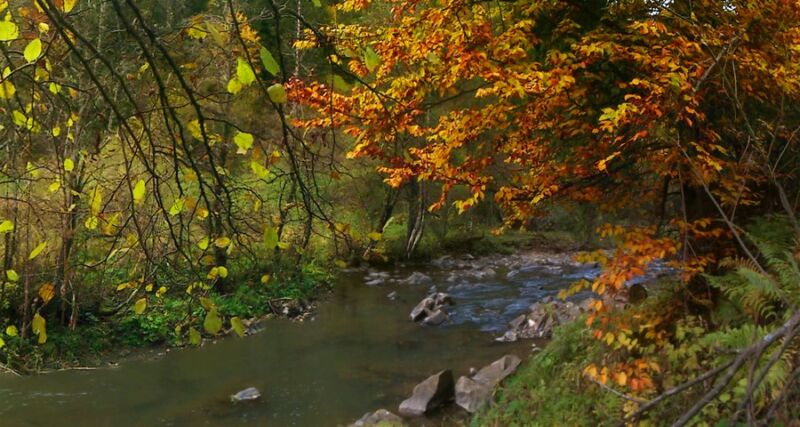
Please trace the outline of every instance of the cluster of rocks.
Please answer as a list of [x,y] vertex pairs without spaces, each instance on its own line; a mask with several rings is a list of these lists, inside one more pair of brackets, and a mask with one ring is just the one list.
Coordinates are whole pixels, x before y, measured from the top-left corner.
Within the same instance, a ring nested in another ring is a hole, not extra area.
[[433,292],[418,303],[410,313],[410,317],[412,321],[434,326],[439,325],[446,321],[448,318],[446,307],[453,304],[452,300],[447,293],[437,292]]
[[362,418],[353,423],[350,427],[361,427],[381,425],[394,426],[400,426],[405,425],[402,417],[417,417],[422,416],[453,402],[458,406],[471,413],[490,402],[494,388],[515,371],[522,361],[517,356],[507,355],[468,376],[462,376],[455,383],[452,371],[448,369],[436,373],[414,387],[412,395],[401,403],[398,410],[399,416],[385,409],[365,414]]
[[513,342],[519,339],[546,338],[550,338],[555,327],[562,324],[568,323],[576,319],[586,308],[569,301],[565,301],[555,300],[549,296],[540,301],[535,303],[530,306],[530,312],[526,314],[522,314],[509,323],[510,327],[502,336],[495,340],[505,342]]

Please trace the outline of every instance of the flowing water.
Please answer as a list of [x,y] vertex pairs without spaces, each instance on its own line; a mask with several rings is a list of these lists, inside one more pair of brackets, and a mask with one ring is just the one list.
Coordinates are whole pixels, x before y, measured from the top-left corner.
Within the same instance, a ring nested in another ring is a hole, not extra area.
[[[509,353],[524,356],[530,352],[532,342],[500,343],[493,340],[505,330],[508,322],[544,296],[553,295],[576,279],[597,274],[595,269],[570,264],[565,258],[526,254],[514,256],[455,260],[446,258],[425,266],[407,266],[385,271],[352,271],[341,274],[332,293],[321,302],[312,319],[300,323],[283,319],[266,321],[261,332],[243,339],[229,338],[194,349],[175,350],[159,357],[123,361],[115,368],[84,371],[65,371],[30,377],[0,376],[0,426],[84,426],[345,426],[365,413],[382,407],[394,411],[417,383],[441,369],[450,368],[456,377]],[[412,323],[407,314],[433,287],[451,294],[454,301],[447,324],[437,327],[427,327]],[[263,392],[260,401],[232,404],[228,396],[251,385]],[[429,425],[442,424],[441,418],[420,421]],[[397,292],[394,301],[386,295]]]

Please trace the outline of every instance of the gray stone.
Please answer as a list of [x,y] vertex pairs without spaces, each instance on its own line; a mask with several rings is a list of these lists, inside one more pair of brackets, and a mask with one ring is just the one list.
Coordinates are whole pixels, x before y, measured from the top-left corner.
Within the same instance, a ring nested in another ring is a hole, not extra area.
[[455,387],[455,400],[456,404],[471,413],[476,411],[490,400],[494,388],[504,379],[513,373],[521,363],[520,359],[513,355],[506,355],[481,369],[470,378],[466,377],[460,377]]
[[400,404],[399,413],[404,416],[420,416],[432,410],[453,399],[454,395],[454,382],[451,370],[443,370],[433,375],[415,387],[411,396]]
[[230,396],[231,402],[238,402],[251,401],[259,399],[261,395],[260,391],[254,387],[249,387],[234,394]]
[[405,425],[399,416],[385,409],[380,409],[371,413],[367,413],[354,423],[349,426],[352,427],[362,427],[382,425],[383,426],[401,426]]
[[419,272],[413,272],[410,276],[400,281],[400,282],[404,284],[415,285],[419,285],[429,283],[433,280],[431,277],[423,273]]
[[437,309],[427,316],[423,321],[424,324],[432,326],[437,326],[445,322],[448,318],[448,314],[442,309]]
[[397,299],[398,295],[396,291],[393,291],[388,294],[387,295],[388,298],[393,301]]
[[430,313],[434,306],[434,301],[432,297],[427,297],[420,301],[410,313],[410,317],[412,321],[419,321],[427,317]]
[[483,382],[493,387],[510,375],[517,369],[521,362],[519,357],[512,355],[506,355],[501,358],[481,369],[474,375],[473,379],[477,381]]
[[488,402],[492,393],[492,387],[485,383],[461,376],[455,386],[455,403],[467,411],[471,413],[475,412],[482,406]]

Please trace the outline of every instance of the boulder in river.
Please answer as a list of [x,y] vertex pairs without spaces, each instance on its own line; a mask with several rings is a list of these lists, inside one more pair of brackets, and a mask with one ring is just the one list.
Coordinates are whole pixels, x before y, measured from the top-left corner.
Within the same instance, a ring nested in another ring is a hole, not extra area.
[[238,402],[251,401],[259,399],[261,395],[260,391],[254,387],[249,387],[236,393],[230,396],[231,402]]
[[453,304],[452,300],[448,294],[439,292],[435,292],[421,300],[410,313],[411,320],[417,322],[421,321],[425,324],[430,325],[438,325],[444,322],[448,317],[445,307]]
[[388,427],[403,426],[405,425],[402,419],[397,415],[385,409],[380,409],[371,413],[367,413],[358,420],[349,426],[352,427],[358,427],[379,426],[377,425]]
[[476,411],[490,400],[494,388],[504,379],[513,373],[522,362],[518,357],[511,355],[506,355],[480,370],[470,378],[464,376],[460,377],[455,387],[455,400],[456,404],[471,413]]
[[411,396],[400,404],[399,413],[404,416],[420,416],[432,410],[453,399],[454,395],[454,383],[452,371],[448,370],[443,370],[431,376],[424,381],[415,386]]
[[434,311],[426,317],[423,321],[424,324],[432,326],[437,326],[445,322],[448,318],[448,314],[441,308]]
[[497,341],[508,342],[513,342],[520,338],[550,338],[555,327],[562,324],[568,323],[574,320],[584,311],[583,308],[570,301],[565,302],[547,297],[541,301],[531,305],[529,313],[521,315],[510,322],[510,329],[497,339]]

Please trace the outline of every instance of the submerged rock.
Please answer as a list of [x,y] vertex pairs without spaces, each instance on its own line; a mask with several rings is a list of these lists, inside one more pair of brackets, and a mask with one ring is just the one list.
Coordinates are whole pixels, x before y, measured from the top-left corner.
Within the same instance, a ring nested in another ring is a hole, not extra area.
[[404,284],[413,285],[417,285],[426,284],[432,282],[432,278],[424,273],[418,272],[413,272],[410,276],[400,281],[400,283]]
[[404,416],[420,416],[432,410],[453,399],[455,390],[453,376],[451,370],[443,370],[431,376],[421,383],[415,386],[411,396],[400,404],[399,413]]
[[254,387],[249,387],[236,393],[230,396],[231,402],[238,402],[251,401],[259,399],[261,395],[260,391]]
[[397,299],[398,295],[396,291],[393,291],[388,294],[387,293],[387,298],[388,298],[393,301]]
[[367,413],[358,420],[349,426],[352,427],[360,427],[375,426],[379,425],[388,427],[403,426],[405,425],[402,419],[397,415],[385,409],[380,409],[371,413]]

